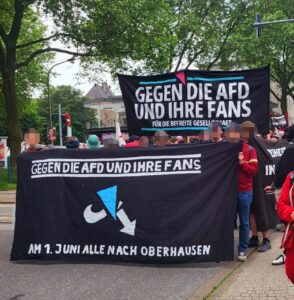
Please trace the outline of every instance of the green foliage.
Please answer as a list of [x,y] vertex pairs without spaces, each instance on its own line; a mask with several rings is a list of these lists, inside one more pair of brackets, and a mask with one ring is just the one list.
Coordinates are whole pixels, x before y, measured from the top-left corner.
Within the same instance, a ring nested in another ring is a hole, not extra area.
[[6,34],[8,34],[12,23],[12,18],[14,11],[14,5],[13,1],[9,0],[0,0],[0,9],[1,13],[0,17],[0,21]]
[[[93,109],[85,108],[83,103],[87,100],[82,96],[81,91],[70,86],[59,86],[51,89],[51,100],[53,116],[53,126],[58,129],[58,104],[61,104],[62,110],[62,114],[66,112],[70,114],[72,123],[72,134],[78,138],[81,142],[85,142],[86,124],[88,122],[92,122],[95,118],[95,112]],[[44,141],[46,140],[46,129],[48,122],[48,106],[47,97],[46,96],[38,101],[38,115],[41,121],[38,129],[41,133]]]
[[[54,56],[52,53],[46,53],[38,56],[33,60],[28,65],[18,69],[16,73],[16,85],[17,95],[20,102],[20,109],[21,114],[25,108],[26,104],[29,104],[30,100],[35,89],[39,89],[45,86],[47,82],[47,70],[46,63],[50,61]],[[18,41],[18,46],[32,40],[37,40],[45,36],[46,28],[38,17],[38,13],[30,9],[29,8],[26,12],[23,20],[19,38]],[[22,62],[32,53],[41,47],[47,46],[48,42],[43,42],[36,45],[31,45],[28,47],[20,48],[18,49],[16,58],[18,62]]]
[[[238,0],[225,1],[221,0],[210,1],[202,0],[191,0],[187,1],[177,0],[140,0],[136,1],[130,0],[119,1],[97,0],[81,1],[80,7],[87,15],[87,20],[79,26],[73,26],[79,15],[72,12],[70,18],[67,16],[63,18],[62,13],[57,12],[56,21],[66,32],[71,32],[71,35],[79,36],[80,40],[86,40],[94,46],[90,51],[97,58],[108,65],[113,74],[117,72],[145,73],[170,71],[193,66],[209,69],[217,62],[229,37],[234,31],[238,24],[244,20],[244,13],[252,7],[252,1]],[[92,68],[93,57],[82,57],[87,68]]]
[[15,190],[16,190],[16,183],[9,183],[5,181],[0,181],[0,191]]
[[9,179],[8,170],[3,168],[0,168],[0,191],[5,190],[15,190],[16,188],[16,174],[14,171],[12,174],[11,183],[9,183]]
[[271,78],[281,86],[281,95],[278,95],[272,91],[277,100],[281,101],[282,108],[285,113],[286,109],[286,97],[290,95],[294,101],[294,90],[293,86],[294,74],[294,23],[279,24],[264,26],[262,29],[260,38],[256,38],[256,32],[252,25],[255,18],[255,13],[261,13],[262,21],[284,20],[289,18],[293,18],[294,14],[293,1],[291,0],[280,1],[276,0],[272,1],[256,1],[252,10],[247,11],[245,20],[229,38],[226,46],[222,54],[220,62],[220,66],[225,69],[238,68],[251,68],[264,66],[270,64],[271,68]]
[[[31,101],[33,90],[44,85],[47,73],[45,63],[51,59],[54,51],[72,53],[82,58],[85,69],[90,70],[96,65],[105,66],[114,74],[118,72],[128,72],[136,74],[170,71],[194,67],[202,69],[210,69],[214,67],[225,69],[255,67],[271,64],[272,78],[279,83],[282,89],[281,97],[277,96],[282,102],[283,109],[287,94],[294,97],[293,78],[294,61],[293,52],[294,28],[293,24],[274,25],[263,28],[261,38],[257,39],[252,25],[255,19],[255,13],[260,12],[264,21],[269,20],[293,18],[294,12],[293,0],[228,0],[115,0],[40,0],[36,1],[22,0],[0,0],[0,69],[4,80],[3,66],[7,56],[10,60],[7,68],[15,83],[16,94],[19,101],[15,101],[13,92],[6,100],[0,93],[0,127],[3,132],[3,119],[11,120],[9,129],[21,118],[23,131],[29,127],[37,127],[45,135],[48,113],[46,99],[39,102]],[[60,87],[52,91],[53,112],[57,113],[57,104],[62,103],[63,111],[67,111],[73,116],[73,134],[84,140],[85,122],[94,120],[93,114],[83,107],[83,101],[80,92],[69,87]],[[53,19],[55,27],[51,28],[50,37],[45,39],[45,27],[40,20],[40,15]],[[50,49],[49,41],[59,40],[67,46],[62,49]],[[15,107],[11,107],[8,111],[11,115],[6,114],[6,108],[9,103],[16,103]],[[18,128],[14,128],[9,133],[16,139]]]
[[[31,101],[32,95],[35,89],[40,88],[46,84],[47,77],[47,73],[45,65],[49,60],[53,58],[53,53],[47,53],[39,56],[26,66],[15,71],[15,82],[16,92],[19,104],[20,119],[26,120],[27,111]],[[20,32],[17,42],[18,46],[33,40],[37,40],[43,37],[45,34],[46,27],[42,23],[39,18],[38,13],[34,10],[29,8],[25,11]],[[7,35],[11,26],[14,12],[14,8],[13,1],[5,0],[0,0],[0,22]],[[2,93],[2,76],[0,72],[0,134],[7,135],[6,108],[4,96]],[[16,61],[19,62],[24,61],[30,54],[41,46],[45,46],[47,42],[44,42],[37,45],[32,45],[29,47],[22,47],[16,50]],[[23,128],[27,127],[26,122],[22,126]],[[4,44],[0,38],[0,42],[4,47]],[[8,51],[10,50],[6,49],[4,50]]]
[[22,133],[23,133],[27,132],[29,128],[34,128],[39,130],[42,134],[43,138],[41,142],[46,143],[46,139],[45,138],[47,129],[46,125],[48,124],[48,117],[42,116],[40,113],[41,108],[40,105],[40,101],[39,101],[35,99],[34,100],[30,100],[24,109],[21,120],[22,128]]

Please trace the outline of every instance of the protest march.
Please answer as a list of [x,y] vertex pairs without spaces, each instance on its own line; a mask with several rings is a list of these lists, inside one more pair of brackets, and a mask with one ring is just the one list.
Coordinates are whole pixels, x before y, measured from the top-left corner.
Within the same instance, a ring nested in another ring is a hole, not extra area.
[[120,1],[98,0],[1,0],[0,5],[0,300],[76,300],[165,300],[214,300],[294,300],[294,4],[294,0],[221,0],[217,1],[197,0],[126,0]]
[[[280,161],[291,147],[294,136],[293,127],[285,128],[285,119],[269,117],[269,67],[241,71],[198,71],[184,70],[176,73],[148,76],[138,76],[118,75],[127,115],[129,140],[114,140],[101,147],[99,137],[90,134],[87,143],[88,149],[79,149],[79,141],[74,137],[69,138],[66,145],[67,149],[38,149],[31,146],[18,157],[18,177],[15,234],[10,260],[35,259],[41,260],[112,261],[151,263],[214,262],[234,260],[234,247],[238,249],[237,260],[246,261],[248,248],[256,246],[261,253],[272,249],[268,231],[283,223],[278,214],[275,194],[267,191],[273,188]],[[234,246],[234,227],[239,229],[239,244]],[[258,232],[262,233],[263,242],[259,243]],[[292,274],[288,267],[288,277]],[[280,136],[275,135],[278,129]]]

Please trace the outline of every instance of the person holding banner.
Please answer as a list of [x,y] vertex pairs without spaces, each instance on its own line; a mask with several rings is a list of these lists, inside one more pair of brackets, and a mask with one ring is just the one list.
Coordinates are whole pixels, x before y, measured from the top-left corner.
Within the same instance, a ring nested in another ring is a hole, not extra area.
[[277,204],[278,213],[281,219],[287,222],[286,230],[283,236],[281,244],[281,248],[286,248],[286,274],[294,285],[294,172],[288,173],[288,175],[283,185],[282,191]]
[[125,146],[126,148],[139,147],[139,136],[133,135],[131,136],[130,136]]
[[[289,143],[280,160],[279,161],[275,171],[275,176],[274,180],[271,185],[265,187],[264,190],[267,193],[273,192],[276,189],[280,189],[285,181],[287,176],[290,172],[294,171],[294,125],[293,125],[288,128],[287,132],[286,137]],[[273,265],[277,265],[284,264],[285,262],[285,255],[281,253],[272,263]]]
[[72,136],[70,138],[69,136],[66,140],[66,144],[65,145],[67,149],[75,149],[79,148],[80,143],[78,139],[76,137]]
[[201,130],[199,133],[198,138],[199,136],[199,142],[202,143],[210,143],[210,136],[208,131],[206,130]]
[[238,189],[237,209],[239,216],[240,223],[239,230],[239,237],[238,256],[238,260],[242,261],[246,261],[246,252],[248,248],[249,235],[250,229],[249,223],[250,209],[253,194],[253,190],[252,186],[253,178],[257,173],[258,169],[258,163],[256,151],[252,146],[248,145],[248,139],[253,133],[256,129],[255,125],[251,121],[246,121],[241,124],[241,139],[243,142],[243,147],[242,152],[239,153],[239,162],[240,170],[239,168]]
[[223,130],[221,122],[215,121],[213,121],[209,126],[209,134],[211,142],[216,143],[222,142],[223,140],[222,133],[223,135]]
[[165,146],[169,144],[170,142],[170,138],[168,134],[164,131],[163,130],[159,130],[155,132],[154,137],[154,141],[156,146],[164,147]]
[[231,143],[238,143],[240,140],[240,125],[238,123],[232,122],[228,124],[225,129],[225,141],[227,141]]
[[24,145],[22,145],[23,149],[23,151],[30,152],[35,152],[43,149],[45,145],[41,145],[40,142],[40,134],[37,129],[31,128],[24,134]]
[[265,192],[272,192],[276,189],[277,189],[281,188],[286,178],[289,173],[290,172],[294,171],[294,125],[288,128],[287,136],[288,144],[288,145],[286,149],[280,159],[275,169],[275,175],[274,180],[271,185],[266,186],[264,189]]
[[87,138],[86,144],[88,149],[97,149],[101,147],[100,142],[100,141],[97,135],[93,134],[94,135],[89,135],[88,140]]
[[288,173],[294,169],[294,125],[293,125],[288,128],[287,134],[286,136],[289,143],[278,164],[276,168],[276,173],[274,182],[274,186],[277,187],[281,187]]
[[[255,147],[258,156],[259,164],[259,170],[253,181],[253,198],[251,208],[250,223],[252,234],[251,238],[250,238],[248,247],[256,248],[257,246],[259,252],[265,252],[271,249],[271,243],[269,237],[269,229],[275,227],[278,222],[278,218],[276,210],[276,199],[273,191],[269,193],[264,193],[264,187],[273,181],[275,174],[275,168],[283,154],[287,146],[287,142],[285,140],[265,139],[261,137],[257,137],[250,140],[250,144]],[[263,238],[261,243],[259,243],[258,232],[261,232]]]

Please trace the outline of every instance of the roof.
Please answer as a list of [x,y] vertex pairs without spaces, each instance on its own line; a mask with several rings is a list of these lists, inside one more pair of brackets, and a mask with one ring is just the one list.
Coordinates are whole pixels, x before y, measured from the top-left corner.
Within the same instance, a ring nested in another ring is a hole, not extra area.
[[90,101],[85,101],[84,104],[86,106],[88,106],[100,104],[106,103],[104,104],[113,103],[121,103],[123,101],[121,96],[114,96],[114,97],[94,99],[88,100]]
[[106,83],[104,82],[101,86],[97,84],[94,84],[94,85],[89,91],[86,95],[85,97],[90,98],[88,99],[92,100],[107,98],[115,96],[111,90],[111,87]]

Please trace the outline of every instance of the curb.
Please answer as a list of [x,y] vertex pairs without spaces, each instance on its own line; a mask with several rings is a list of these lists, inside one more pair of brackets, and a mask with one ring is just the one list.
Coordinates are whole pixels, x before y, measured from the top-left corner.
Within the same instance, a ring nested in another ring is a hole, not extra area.
[[[224,269],[219,271],[219,272],[206,283],[204,285],[200,290],[196,291],[195,291],[193,295],[189,297],[189,300],[209,300],[209,297],[228,280],[234,273],[238,268],[244,264],[244,262],[239,261],[234,258],[234,261],[230,261],[225,263],[227,264],[223,266]],[[248,252],[247,257],[251,256],[253,252],[255,252],[256,248],[251,248]]]
[[13,217],[11,216],[7,216],[5,215],[1,216],[0,214],[0,224],[12,224],[13,222]]
[[[203,299],[204,300],[209,300],[211,296],[213,296],[214,293],[225,284],[228,279],[230,279],[231,276],[233,276],[236,270],[240,268],[239,267],[243,266],[246,262],[236,261],[236,266],[230,270],[231,271],[227,273],[211,290]],[[253,248],[249,250],[247,254],[247,260],[255,251],[256,253],[257,248]]]
[[[215,277],[210,280],[215,283],[214,284],[208,291],[208,286],[203,288],[199,294],[200,298],[198,296],[193,298],[192,296],[191,299],[200,299],[204,300],[215,299],[213,298],[209,298],[214,295],[213,294],[227,282],[235,273],[239,268],[240,267],[245,265],[243,264],[247,262],[234,261],[231,268],[226,272],[225,271],[221,272],[223,275],[222,277],[221,274],[216,275]],[[251,256],[253,253],[257,251],[257,248],[249,248],[250,250],[248,251],[247,258]],[[275,232],[277,232],[273,229],[271,230],[270,231],[269,236],[270,236]],[[205,293],[206,290],[206,295]]]
[[15,203],[16,201],[16,191],[14,190],[10,190],[12,191],[0,191],[0,204],[4,204]]

